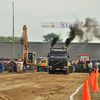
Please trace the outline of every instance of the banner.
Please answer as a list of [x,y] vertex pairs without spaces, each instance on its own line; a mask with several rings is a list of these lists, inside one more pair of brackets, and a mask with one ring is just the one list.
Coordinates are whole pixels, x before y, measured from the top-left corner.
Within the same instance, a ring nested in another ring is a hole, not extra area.
[[74,25],[78,25],[78,23],[70,22],[41,22],[41,27],[44,28],[69,28],[69,27]]

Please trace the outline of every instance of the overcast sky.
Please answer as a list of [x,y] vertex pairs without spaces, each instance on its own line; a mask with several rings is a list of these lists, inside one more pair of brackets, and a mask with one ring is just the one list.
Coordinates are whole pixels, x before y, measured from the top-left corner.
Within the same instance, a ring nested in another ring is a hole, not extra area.
[[[15,31],[14,32],[15,36],[21,37],[23,30],[23,25],[27,25],[28,42],[29,41],[38,42],[42,42],[43,40],[43,35],[53,32],[57,34],[61,34],[60,38],[61,37],[64,42],[68,36],[69,29],[67,28],[62,28],[64,29],[58,28],[41,28],[41,22],[72,22],[78,19],[81,21],[85,21],[85,18],[89,17],[90,18],[95,18],[99,23],[100,21],[100,0],[0,0],[0,36],[12,36],[12,26],[13,22],[12,17],[12,2],[14,2],[14,14],[15,14],[14,18],[15,18],[14,22],[15,28],[14,26]],[[100,44],[100,41],[95,39],[93,42],[99,42]],[[77,37],[76,39],[73,41],[77,41]]]

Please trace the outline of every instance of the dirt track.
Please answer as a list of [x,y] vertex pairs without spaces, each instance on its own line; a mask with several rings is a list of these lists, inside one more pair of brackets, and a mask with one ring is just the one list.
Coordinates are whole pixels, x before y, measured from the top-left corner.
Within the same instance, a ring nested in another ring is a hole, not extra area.
[[[15,74],[16,73],[12,74],[11,73],[9,74],[0,74],[0,100],[68,100],[70,99],[70,95],[75,92],[75,91],[80,85],[84,83],[84,77],[90,78],[88,73],[71,73],[68,75],[60,74],[56,74],[38,73],[33,73]],[[80,100],[80,98],[77,98],[77,94],[75,98],[73,99],[75,100]],[[81,89],[81,93],[83,88],[83,86]],[[82,97],[82,92],[81,95]]]

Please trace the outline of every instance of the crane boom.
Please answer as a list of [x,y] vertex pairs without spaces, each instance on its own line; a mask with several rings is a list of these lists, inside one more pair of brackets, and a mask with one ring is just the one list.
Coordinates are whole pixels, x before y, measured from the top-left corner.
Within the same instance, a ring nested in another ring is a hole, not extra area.
[[36,62],[36,53],[34,52],[28,52],[28,48],[29,50],[28,46],[28,42],[27,33],[27,29],[26,25],[23,25],[23,31],[22,36],[20,41],[23,46],[23,65],[25,70],[28,70],[26,69],[30,70],[34,70],[36,64],[35,60]]
[[23,25],[23,31],[22,36],[24,40],[24,43],[23,41],[24,48],[23,49],[24,51],[23,58],[25,64],[28,58],[27,56],[28,52],[28,44],[27,33],[27,29],[26,25]]

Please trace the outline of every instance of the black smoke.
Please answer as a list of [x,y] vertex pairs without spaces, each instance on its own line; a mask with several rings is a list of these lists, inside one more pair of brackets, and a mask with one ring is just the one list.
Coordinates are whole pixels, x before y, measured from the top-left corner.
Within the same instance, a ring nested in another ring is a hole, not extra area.
[[66,39],[65,43],[67,47],[68,47],[68,46],[75,37],[75,28],[77,27],[72,27],[71,25],[70,30],[71,30],[69,34],[69,38]]
[[79,42],[86,43],[87,43],[93,40],[94,37],[100,39],[100,28],[96,26],[98,26],[98,23],[95,19],[87,18],[85,19],[85,23],[81,21],[77,20],[75,21],[77,22],[74,22],[79,24],[76,26],[72,25],[72,26],[68,28],[70,29],[69,36],[66,40],[65,43],[67,47],[68,47],[68,46],[75,38],[76,36],[79,40]]
[[85,19],[88,25],[86,28],[86,32],[89,33],[87,32],[91,32],[90,36],[91,38],[91,42],[93,40],[93,36],[94,37],[98,39],[100,39],[100,27],[98,23],[95,19],[87,18]]
[[51,46],[52,47],[56,44],[59,38],[59,36],[55,37],[54,37],[52,41]]
[[79,37],[81,42],[82,39],[83,41],[83,37],[84,31],[83,33],[82,29],[77,26],[72,26],[68,27],[70,28],[69,36],[66,40],[65,43],[67,48],[68,46],[71,42],[74,38],[75,39],[76,34],[78,38]]

